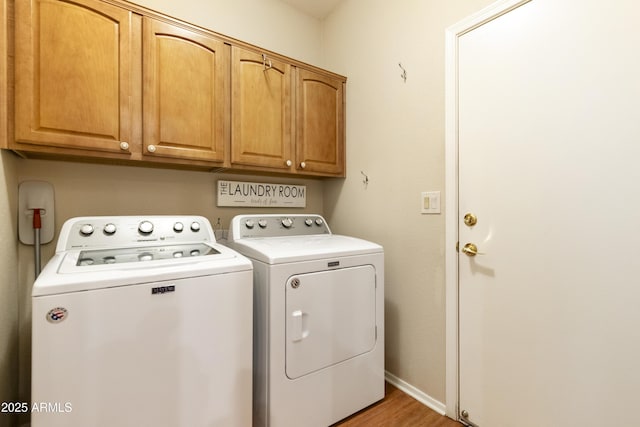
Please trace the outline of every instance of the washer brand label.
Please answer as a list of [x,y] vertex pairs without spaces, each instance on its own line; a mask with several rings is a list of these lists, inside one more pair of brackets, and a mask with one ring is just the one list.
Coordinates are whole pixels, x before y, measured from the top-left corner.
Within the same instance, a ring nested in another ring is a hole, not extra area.
[[66,308],[60,307],[56,307],[56,308],[49,310],[46,316],[47,320],[51,323],[59,323],[66,319],[67,317],[68,312]]
[[334,261],[332,262],[328,262],[328,267],[336,267],[340,265],[340,262],[338,261]]
[[168,286],[154,287],[150,290],[153,295],[158,294],[164,294],[170,292],[175,292],[175,285],[172,285]]

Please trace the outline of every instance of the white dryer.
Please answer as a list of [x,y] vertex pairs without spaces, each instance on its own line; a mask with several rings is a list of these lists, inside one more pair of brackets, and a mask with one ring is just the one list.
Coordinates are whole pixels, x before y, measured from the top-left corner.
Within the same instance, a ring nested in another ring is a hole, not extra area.
[[248,426],[252,421],[252,267],[250,261],[229,248],[217,244],[209,222],[200,216],[127,216],[123,217],[85,217],[69,219],[62,227],[55,254],[35,282],[32,293],[32,427],[142,426],[171,427]]
[[332,234],[324,219],[317,215],[239,215],[231,221],[228,245],[252,260],[254,268],[254,426],[285,427],[326,427],[360,410],[384,397],[384,255],[382,246],[360,239]]

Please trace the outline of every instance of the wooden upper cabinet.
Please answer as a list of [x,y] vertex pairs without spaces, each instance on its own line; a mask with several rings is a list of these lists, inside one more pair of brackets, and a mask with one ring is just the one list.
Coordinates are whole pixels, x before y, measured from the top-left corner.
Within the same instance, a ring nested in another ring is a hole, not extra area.
[[140,17],[127,10],[97,0],[16,0],[16,108],[15,137],[18,142],[57,147],[77,148],[115,152],[129,154],[129,146],[135,137],[132,127],[136,100],[132,83],[139,72],[139,62],[133,61],[134,49],[140,45],[140,31],[135,29]]
[[344,90],[345,80],[302,68],[298,68],[296,74],[296,169],[305,173],[341,176],[345,176]]
[[248,165],[289,171],[293,165],[292,146],[292,130],[291,95],[293,82],[290,65],[255,51],[233,46],[232,51],[232,105],[231,118],[232,124],[231,147],[231,163],[237,165]]
[[[200,168],[227,167],[251,171],[338,177],[345,175],[344,98],[345,78],[257,48],[123,1],[113,0],[0,0],[2,27],[0,33],[0,85],[6,86],[9,102],[15,98],[14,104],[0,104],[0,148],[8,148],[28,155],[60,156],[170,163]],[[6,44],[6,6],[15,4],[15,74],[6,74],[11,46]],[[15,112],[14,126],[1,118]],[[11,76],[15,75],[15,97],[11,91]]]
[[167,23],[144,17],[143,23],[143,103],[144,107],[143,136],[144,155],[221,162],[225,160],[224,151],[229,132],[228,118],[230,99],[229,46],[215,38]]

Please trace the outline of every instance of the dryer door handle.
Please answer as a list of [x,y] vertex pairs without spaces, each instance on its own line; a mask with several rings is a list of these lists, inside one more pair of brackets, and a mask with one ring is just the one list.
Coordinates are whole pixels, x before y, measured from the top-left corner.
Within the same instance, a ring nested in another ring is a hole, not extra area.
[[291,313],[291,339],[293,342],[300,341],[305,338],[309,335],[308,326],[308,314],[304,313],[300,310],[296,310]]

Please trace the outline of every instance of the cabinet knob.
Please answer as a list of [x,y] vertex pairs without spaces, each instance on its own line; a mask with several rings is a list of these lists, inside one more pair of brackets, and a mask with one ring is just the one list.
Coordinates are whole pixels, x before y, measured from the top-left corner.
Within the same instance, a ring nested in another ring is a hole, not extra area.
[[149,151],[147,152],[154,153],[156,150],[156,146],[154,145],[148,145],[147,150]]
[[304,169],[306,168],[306,164],[305,162],[301,162],[300,164],[300,168]]
[[291,160],[287,160],[286,162],[286,166],[290,167],[292,165],[292,161]]
[[124,151],[128,151],[129,149],[129,143],[127,142],[121,141],[119,147],[120,145],[120,149]]

